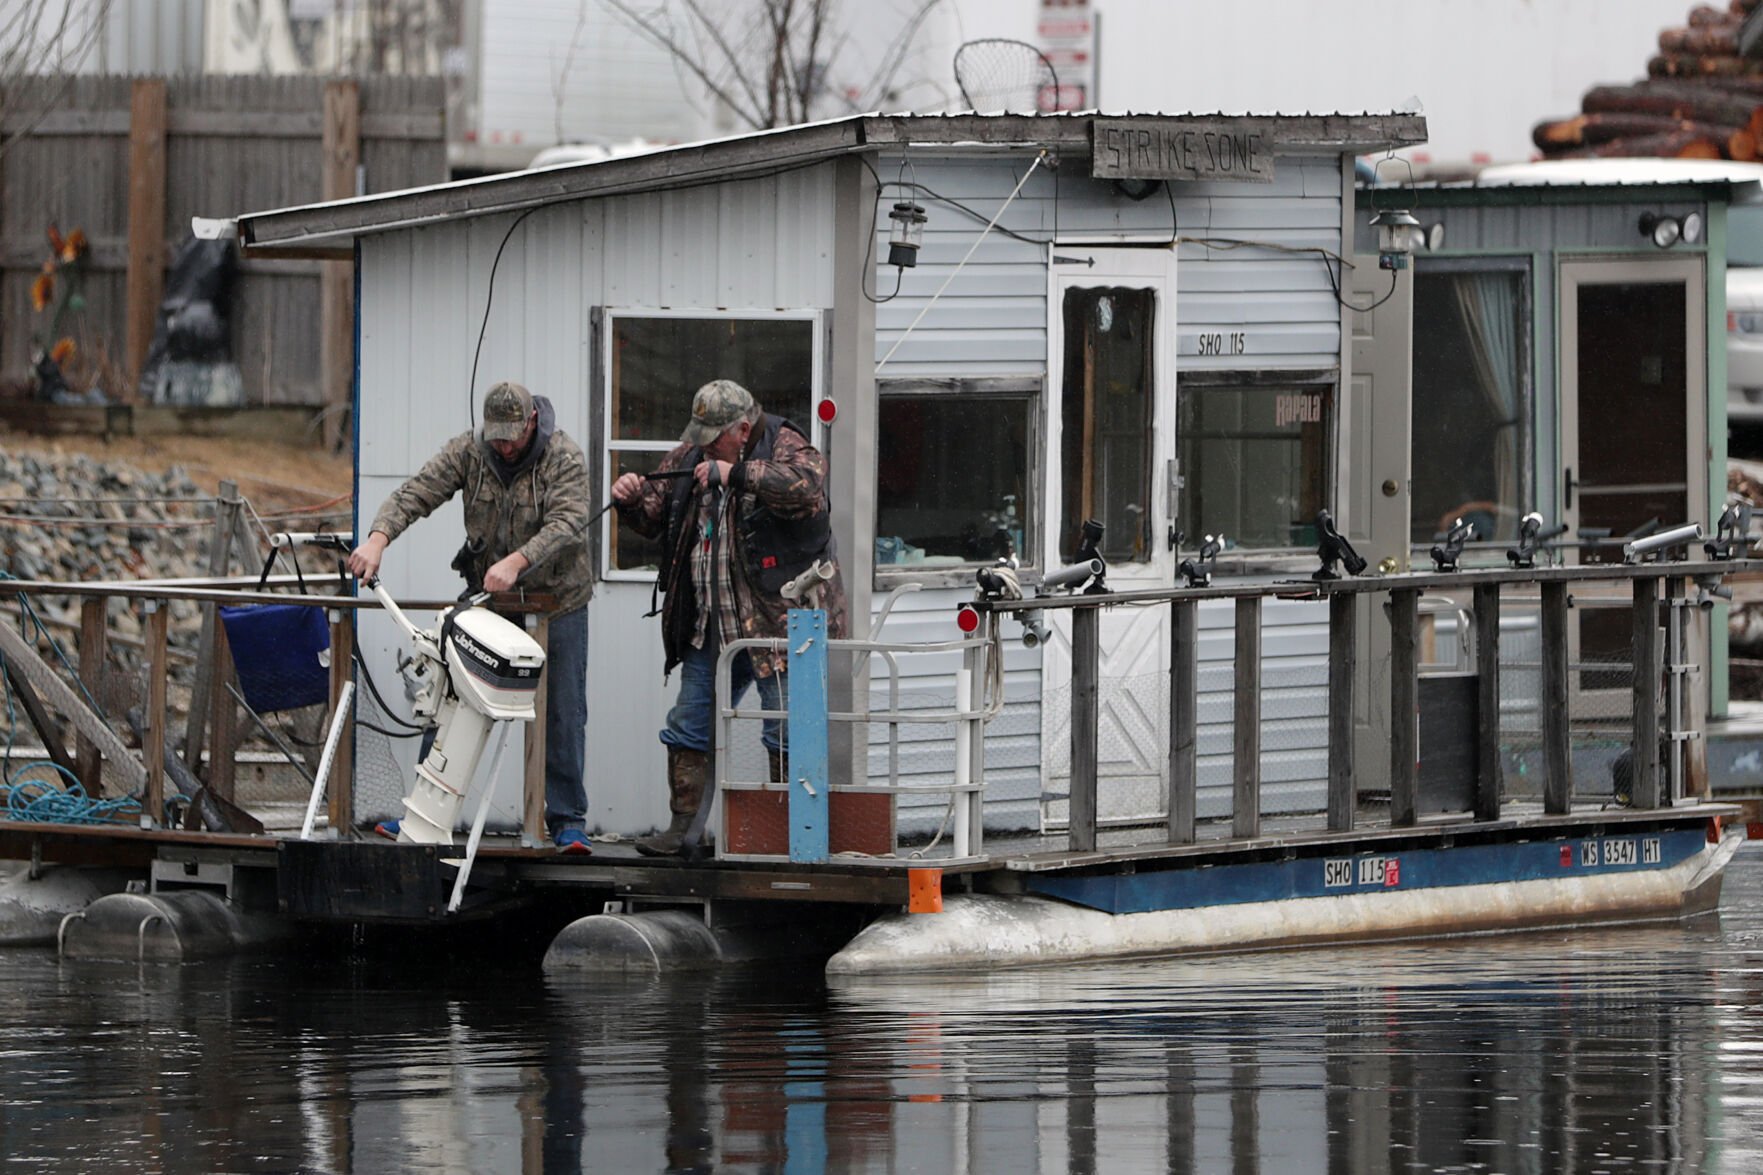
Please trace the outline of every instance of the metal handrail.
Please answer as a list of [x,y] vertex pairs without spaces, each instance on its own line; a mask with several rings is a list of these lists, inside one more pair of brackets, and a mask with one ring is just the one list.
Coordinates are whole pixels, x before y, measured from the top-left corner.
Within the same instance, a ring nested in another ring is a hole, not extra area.
[[[994,714],[982,698],[972,698],[972,684],[982,680],[975,668],[984,650],[998,643],[995,620],[983,634],[955,640],[930,642],[883,641],[837,638],[826,641],[829,652],[845,652],[864,657],[880,656],[889,667],[889,704],[886,710],[825,711],[827,723],[882,723],[890,732],[887,782],[828,783],[830,791],[899,795],[948,794],[958,830],[953,850],[959,858],[976,853],[975,835],[980,824],[973,809],[984,789],[983,757],[958,751],[956,769],[950,782],[931,785],[904,785],[899,780],[898,727],[910,724],[957,725],[957,744],[983,745],[983,740],[959,735],[963,726],[980,727]],[[954,707],[907,711],[901,709],[898,654],[961,653],[964,667],[957,674],[957,695]],[[730,746],[734,720],[791,719],[788,703],[775,711],[762,705],[745,709],[729,704],[733,660],[740,653],[756,649],[788,654],[786,638],[742,638],[719,646],[714,685],[719,747]],[[741,791],[789,792],[788,781],[730,781],[727,772],[727,756],[717,756],[717,794],[730,787]],[[717,847],[718,856],[757,856],[728,852],[726,830]],[[962,680],[969,682],[967,699],[962,696]]]

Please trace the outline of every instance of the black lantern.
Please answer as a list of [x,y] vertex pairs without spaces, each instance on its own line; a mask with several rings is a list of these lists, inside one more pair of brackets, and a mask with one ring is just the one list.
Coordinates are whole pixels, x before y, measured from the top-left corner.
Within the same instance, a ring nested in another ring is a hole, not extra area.
[[888,263],[900,268],[915,267],[927,217],[923,207],[908,201],[894,203],[888,217],[893,223],[890,233],[890,245]]

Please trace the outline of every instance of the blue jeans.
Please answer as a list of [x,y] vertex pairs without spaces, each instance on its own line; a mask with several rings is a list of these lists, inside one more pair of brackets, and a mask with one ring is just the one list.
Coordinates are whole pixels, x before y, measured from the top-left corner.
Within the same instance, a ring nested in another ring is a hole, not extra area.
[[[702,751],[709,749],[713,720],[716,653],[713,649],[688,648],[680,665],[681,677],[678,697],[667,715],[659,741],[670,747]],[[731,705],[738,704],[750,685],[757,685],[762,706],[768,710],[781,710],[787,702],[787,691],[782,674],[776,673],[766,677],[755,677],[749,652],[745,649],[735,655],[730,665]],[[767,749],[782,752],[788,747],[787,721],[769,717],[762,720],[761,741]]]
[[585,606],[550,618],[547,661],[548,697],[545,716],[546,748],[546,823],[553,836],[565,828],[583,829],[588,805],[584,779],[588,633],[587,610]]

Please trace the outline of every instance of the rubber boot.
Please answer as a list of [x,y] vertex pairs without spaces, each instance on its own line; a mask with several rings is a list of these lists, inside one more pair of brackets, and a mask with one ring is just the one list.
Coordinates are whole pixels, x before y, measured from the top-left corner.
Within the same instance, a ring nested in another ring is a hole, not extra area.
[[767,747],[770,767],[770,781],[775,782],[786,782],[786,775],[787,760],[785,752]]
[[668,776],[672,817],[668,828],[651,836],[638,839],[634,844],[640,854],[650,856],[671,856],[680,854],[684,838],[701,804],[708,773],[708,758],[705,752],[682,748],[668,747]]

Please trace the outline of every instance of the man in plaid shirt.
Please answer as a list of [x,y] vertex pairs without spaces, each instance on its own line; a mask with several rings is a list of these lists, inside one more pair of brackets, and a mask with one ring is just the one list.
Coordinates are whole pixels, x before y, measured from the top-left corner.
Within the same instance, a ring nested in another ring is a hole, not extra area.
[[[780,596],[783,585],[816,562],[835,558],[826,490],[826,461],[796,424],[763,412],[749,390],[730,380],[715,380],[698,389],[681,443],[662,460],[657,473],[691,470],[692,476],[668,479],[624,473],[611,488],[622,521],[644,536],[663,539],[663,564],[660,570],[665,674],[681,666],[680,693],[659,736],[668,752],[671,823],[667,829],[636,844],[647,855],[677,855],[704,797],[714,705],[714,674],[719,644],[741,638],[785,636],[789,604]],[[755,648],[738,654],[731,665],[732,702],[756,684],[766,710],[783,709],[785,656]],[[843,580],[835,573],[821,597],[831,638],[843,637],[848,629]],[[784,722],[767,718],[760,737],[771,758],[773,779],[781,779],[788,732]]]

